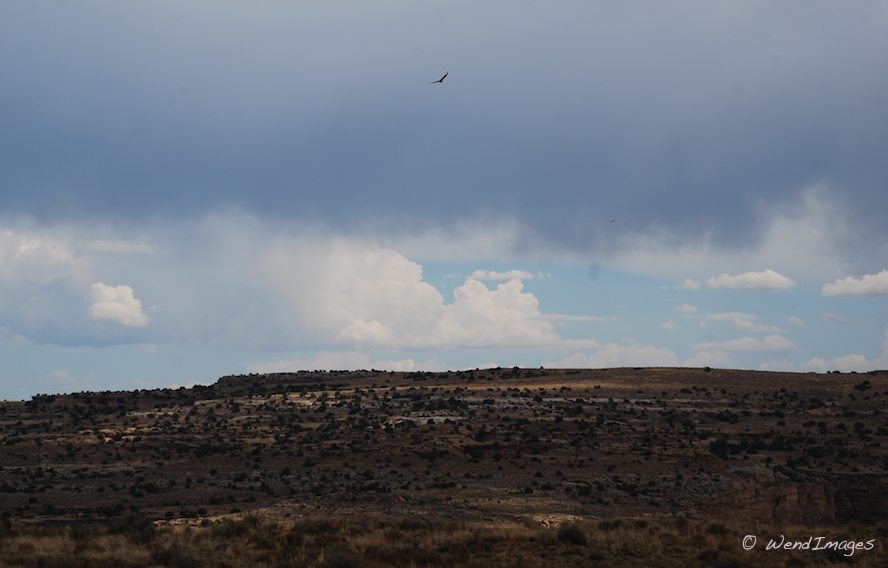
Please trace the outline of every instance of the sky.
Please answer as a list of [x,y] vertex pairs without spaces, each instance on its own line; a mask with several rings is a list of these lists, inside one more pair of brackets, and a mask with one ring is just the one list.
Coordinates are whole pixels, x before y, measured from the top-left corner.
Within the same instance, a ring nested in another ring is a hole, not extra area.
[[825,372],[888,368],[888,39],[888,5],[881,1],[607,2],[322,2],[318,1],[58,2],[34,0],[0,3],[0,398],[21,399],[40,393],[208,384],[225,374],[310,369],[442,370],[496,366],[601,367],[667,365]]

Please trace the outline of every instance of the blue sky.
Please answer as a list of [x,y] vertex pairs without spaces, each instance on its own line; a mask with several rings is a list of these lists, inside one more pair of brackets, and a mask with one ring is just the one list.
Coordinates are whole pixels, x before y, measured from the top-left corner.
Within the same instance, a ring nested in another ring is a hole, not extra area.
[[[21,398],[43,392],[212,382],[220,374],[304,367],[438,369],[498,365],[695,365],[824,371],[888,368],[888,190],[888,145],[888,11],[883,2],[608,3],[455,2],[135,3],[88,1],[69,5],[37,0],[0,5],[0,397]],[[444,84],[428,84],[448,71]]]

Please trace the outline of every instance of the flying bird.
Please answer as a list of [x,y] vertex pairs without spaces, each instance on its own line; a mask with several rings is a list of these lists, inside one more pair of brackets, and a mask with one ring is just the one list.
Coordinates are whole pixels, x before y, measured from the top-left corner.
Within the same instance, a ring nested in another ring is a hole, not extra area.
[[446,72],[440,79],[436,81],[430,82],[430,84],[434,84],[439,83],[443,84],[444,79],[448,76],[449,72]]

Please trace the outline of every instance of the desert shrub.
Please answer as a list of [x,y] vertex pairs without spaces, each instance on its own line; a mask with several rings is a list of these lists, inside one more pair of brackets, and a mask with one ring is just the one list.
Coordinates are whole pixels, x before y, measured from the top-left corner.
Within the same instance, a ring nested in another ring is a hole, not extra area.
[[226,519],[212,525],[210,529],[213,536],[219,539],[226,540],[242,536],[248,532],[249,532],[250,527],[246,522],[240,521],[235,521],[231,519]]
[[340,527],[332,521],[325,519],[316,520],[304,519],[296,522],[292,528],[293,532],[298,532],[305,535],[325,535],[338,532]]
[[177,543],[173,543],[170,547],[166,548],[158,549],[152,552],[152,561],[162,566],[172,568],[203,568],[204,562],[194,552],[183,546]]
[[85,524],[74,524],[67,528],[68,536],[76,543],[84,543],[95,535],[97,531],[95,527]]
[[0,516],[0,539],[12,535],[14,531],[12,521],[10,516],[8,512],[4,511]]
[[714,565],[718,568],[754,568],[760,565],[759,563],[751,559],[748,555],[744,556],[734,552],[719,551],[718,557]]
[[714,565],[718,560],[719,555],[719,551],[715,549],[707,549],[702,551],[697,555],[697,559],[703,563],[707,565]]
[[689,526],[690,524],[687,518],[683,516],[679,516],[675,518],[674,523],[675,528],[679,533],[683,534],[687,534],[689,530]]
[[302,534],[294,527],[287,532],[284,538],[284,541],[287,547],[293,548],[302,546],[304,544],[305,540]]
[[93,564],[89,559],[82,557],[72,557],[68,555],[60,555],[58,556],[46,556],[35,559],[33,565],[37,568],[92,568]]
[[567,544],[582,546],[587,545],[587,538],[581,527],[574,523],[564,523],[559,528],[557,535],[558,541]]
[[324,568],[360,568],[363,564],[361,557],[352,551],[346,550],[339,550],[333,552],[327,560],[323,563]]
[[405,531],[410,531],[427,530],[431,527],[429,521],[425,519],[417,517],[406,517],[401,519],[395,524],[395,528]]
[[725,525],[720,523],[711,523],[707,528],[707,533],[714,535],[721,535],[719,536],[727,535],[729,531]]
[[274,563],[274,568],[303,568],[307,565],[303,563],[296,560],[288,559],[280,560],[275,564]]
[[156,529],[151,520],[131,514],[129,514],[113,519],[109,524],[108,532],[111,534],[117,534],[124,535],[136,544],[145,544],[151,541],[156,534]]

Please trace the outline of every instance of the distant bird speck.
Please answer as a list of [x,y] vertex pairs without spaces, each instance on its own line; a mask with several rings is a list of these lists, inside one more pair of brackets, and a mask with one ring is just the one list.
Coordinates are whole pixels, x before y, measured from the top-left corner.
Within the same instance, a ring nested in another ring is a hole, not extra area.
[[444,79],[448,76],[449,72],[446,72],[440,79],[436,81],[430,82],[430,84],[434,84],[439,83],[443,84]]

